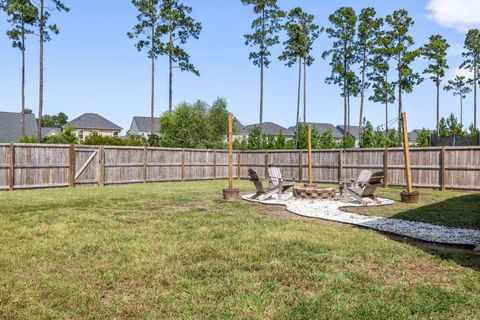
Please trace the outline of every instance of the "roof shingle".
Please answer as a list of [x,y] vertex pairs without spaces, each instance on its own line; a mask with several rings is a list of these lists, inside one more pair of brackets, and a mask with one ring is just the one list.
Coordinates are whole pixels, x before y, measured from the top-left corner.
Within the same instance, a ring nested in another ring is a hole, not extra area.
[[123,129],[117,125],[103,117],[95,113],[85,113],[66,124],[76,129],[85,129],[108,130],[116,130],[120,131]]

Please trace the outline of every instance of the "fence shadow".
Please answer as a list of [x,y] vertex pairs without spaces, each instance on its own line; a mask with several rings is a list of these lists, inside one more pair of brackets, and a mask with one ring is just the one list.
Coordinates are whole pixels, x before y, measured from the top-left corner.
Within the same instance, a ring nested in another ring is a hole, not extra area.
[[[392,216],[392,218],[414,221],[419,221],[453,227],[480,229],[480,193],[460,196],[419,207],[413,208]],[[390,234],[386,236],[395,241],[401,242],[421,249],[444,260],[452,261],[460,265],[474,270],[480,272],[480,255],[472,251],[472,247],[464,246],[441,245]]]

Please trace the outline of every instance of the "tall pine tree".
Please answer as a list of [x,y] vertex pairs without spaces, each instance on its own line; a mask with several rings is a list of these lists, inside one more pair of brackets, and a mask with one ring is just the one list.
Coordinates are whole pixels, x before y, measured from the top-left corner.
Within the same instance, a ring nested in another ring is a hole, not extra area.
[[264,78],[265,68],[268,68],[271,62],[270,57],[271,55],[270,48],[280,43],[278,32],[281,28],[281,20],[285,13],[277,6],[277,0],[241,0],[244,5],[253,5],[253,10],[257,17],[252,23],[251,27],[253,32],[250,34],[245,35],[246,45],[247,45],[256,49],[250,53],[250,60],[252,60],[255,66],[260,67],[260,91],[259,114],[259,122],[260,140],[262,140],[264,105]]

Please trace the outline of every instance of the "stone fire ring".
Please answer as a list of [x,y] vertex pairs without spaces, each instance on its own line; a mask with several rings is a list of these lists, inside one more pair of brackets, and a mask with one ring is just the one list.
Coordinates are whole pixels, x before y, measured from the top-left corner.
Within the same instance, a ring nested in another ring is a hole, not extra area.
[[293,194],[295,198],[314,199],[334,199],[336,195],[336,189],[334,188],[323,188],[311,186],[306,186],[304,187],[294,187]]

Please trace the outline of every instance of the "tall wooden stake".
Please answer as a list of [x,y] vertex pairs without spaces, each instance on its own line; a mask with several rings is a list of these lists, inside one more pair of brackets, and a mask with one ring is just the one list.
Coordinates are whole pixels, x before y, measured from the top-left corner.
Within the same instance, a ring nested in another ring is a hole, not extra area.
[[229,114],[228,122],[229,128],[229,190],[233,189],[233,119],[232,114]]
[[408,139],[407,118],[406,112],[402,112],[402,126],[403,142],[404,146],[405,166],[405,170],[407,189],[407,191],[410,195],[413,191],[412,180],[411,170],[410,157],[409,143]]
[[308,127],[308,160],[309,166],[308,173],[309,185],[312,185],[313,181],[312,159],[312,128],[310,124]]

